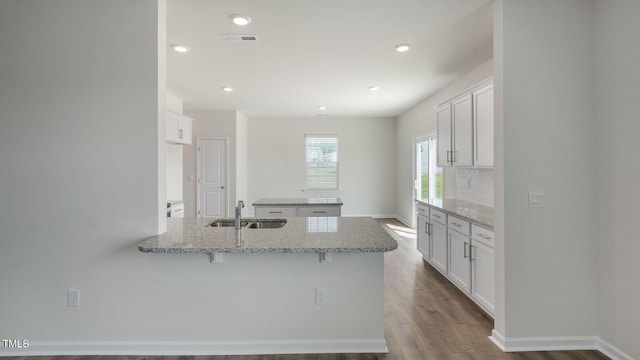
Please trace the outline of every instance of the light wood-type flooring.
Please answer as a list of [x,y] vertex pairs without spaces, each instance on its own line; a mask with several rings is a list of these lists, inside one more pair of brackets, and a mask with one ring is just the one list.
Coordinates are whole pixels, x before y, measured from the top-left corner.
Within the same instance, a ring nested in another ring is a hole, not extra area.
[[439,273],[424,262],[415,248],[415,231],[405,226],[395,219],[379,219],[380,223],[393,234],[399,244],[398,249],[385,254],[385,336],[389,350],[388,354],[324,354],[300,355],[209,356],[75,356],[3,358],[7,360],[384,360],[491,360],[495,359],[550,360],[604,360],[609,358],[596,351],[569,351],[547,352],[502,353],[488,338],[493,328],[493,320],[489,317]]

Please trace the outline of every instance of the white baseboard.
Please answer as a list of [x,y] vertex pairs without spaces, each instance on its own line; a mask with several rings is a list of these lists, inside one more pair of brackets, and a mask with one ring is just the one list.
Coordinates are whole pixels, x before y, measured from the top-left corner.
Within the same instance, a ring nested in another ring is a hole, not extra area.
[[201,341],[92,341],[62,342],[44,342],[30,341],[28,348],[0,348],[0,356],[44,356],[67,355],[205,355],[241,355],[274,354],[351,353],[388,353],[385,339],[373,339],[367,340],[355,339],[353,340],[288,340],[266,341],[227,341],[223,342]]
[[507,352],[542,351],[584,350],[595,350],[599,351],[613,360],[633,360],[633,358],[611,344],[597,336],[556,337],[528,337],[506,338],[494,329],[489,339],[497,345],[502,351]]

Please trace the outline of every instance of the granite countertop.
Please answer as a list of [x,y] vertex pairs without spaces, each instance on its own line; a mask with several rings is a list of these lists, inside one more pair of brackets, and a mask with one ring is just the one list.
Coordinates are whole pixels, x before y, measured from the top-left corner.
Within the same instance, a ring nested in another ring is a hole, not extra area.
[[[399,244],[381,226],[377,221],[369,217],[288,217],[286,226],[276,229],[257,229],[243,228],[239,231],[232,227],[212,227],[206,226],[217,218],[167,218],[168,232],[155,236],[141,242],[138,247],[141,252],[164,253],[312,253],[328,252],[341,253],[385,252],[396,249]],[[243,218],[250,221],[256,218]]]
[[334,197],[313,197],[311,198],[263,198],[256,201],[251,205],[256,206],[303,206],[310,205],[308,206],[325,205],[344,205],[340,198]]
[[477,225],[493,230],[494,224],[494,211],[492,207],[487,206],[456,199],[449,199],[439,200],[431,199],[427,201],[421,200],[417,200],[415,201],[441,210],[450,214],[461,218]]

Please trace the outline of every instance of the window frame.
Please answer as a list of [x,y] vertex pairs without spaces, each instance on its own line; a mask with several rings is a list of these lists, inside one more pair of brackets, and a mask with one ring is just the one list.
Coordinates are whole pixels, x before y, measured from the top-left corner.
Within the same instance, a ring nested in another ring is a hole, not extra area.
[[[304,138],[305,178],[305,190],[316,191],[338,191],[340,182],[339,181],[339,176],[340,172],[339,167],[339,136],[336,134],[305,134]],[[335,179],[335,188],[320,188],[310,187],[309,174],[310,167],[309,165],[310,163],[307,158],[308,154],[308,139],[335,139],[335,144],[336,148],[335,151],[336,157],[335,166],[336,170]]]

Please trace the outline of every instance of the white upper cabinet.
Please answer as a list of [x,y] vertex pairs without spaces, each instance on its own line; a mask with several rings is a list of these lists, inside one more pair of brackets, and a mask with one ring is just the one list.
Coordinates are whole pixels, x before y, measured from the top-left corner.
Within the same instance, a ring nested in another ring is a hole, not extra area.
[[454,166],[473,166],[473,140],[472,97],[469,95],[461,98],[452,103],[452,117],[451,119],[453,131],[452,137],[451,162]]
[[452,147],[451,138],[452,134],[451,121],[451,104],[447,104],[441,107],[436,110],[437,120],[437,166],[442,167],[451,166],[450,159],[450,150]]
[[441,167],[453,166],[468,167],[474,166],[483,167],[493,167],[493,85],[491,81],[486,81],[479,84],[473,89],[459,95],[436,108],[438,149],[437,165]]
[[474,136],[474,165],[478,167],[494,167],[494,105],[494,98],[493,83],[473,92],[473,120],[475,133]]
[[182,144],[192,144],[192,119],[183,115],[178,114],[171,111],[166,111],[166,141],[171,143]]

